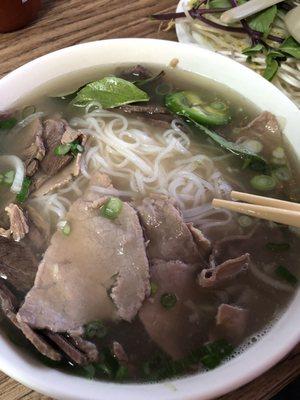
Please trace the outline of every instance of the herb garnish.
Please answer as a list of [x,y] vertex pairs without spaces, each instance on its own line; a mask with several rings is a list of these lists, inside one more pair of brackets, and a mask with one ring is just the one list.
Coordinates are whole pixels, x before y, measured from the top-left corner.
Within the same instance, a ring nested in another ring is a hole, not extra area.
[[288,269],[281,265],[277,267],[275,271],[277,275],[277,276],[283,279],[292,285],[297,285],[298,281],[297,277],[291,273]]

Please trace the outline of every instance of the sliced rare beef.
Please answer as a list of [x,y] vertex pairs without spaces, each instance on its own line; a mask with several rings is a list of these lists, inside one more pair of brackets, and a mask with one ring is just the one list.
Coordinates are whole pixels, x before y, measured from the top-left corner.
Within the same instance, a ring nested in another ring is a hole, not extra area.
[[98,350],[94,344],[85,340],[80,337],[64,337],[63,335],[46,331],[38,331],[34,330],[26,323],[17,319],[16,313],[19,306],[17,299],[11,291],[7,287],[4,282],[0,280],[0,302],[1,308],[4,314],[18,330],[20,330],[26,339],[44,356],[54,361],[61,361],[63,357],[66,357],[74,363],[78,365],[84,365],[98,360]]
[[201,287],[206,287],[208,288],[217,287],[233,279],[238,275],[243,272],[247,270],[250,264],[250,257],[248,253],[236,258],[227,260],[220,265],[214,266],[208,269],[203,269],[200,273],[198,277],[199,283]]
[[18,242],[19,241],[24,238],[27,233],[29,232],[29,228],[27,218],[24,213],[23,211],[18,205],[11,203],[5,209],[9,217],[10,223],[10,227],[9,229],[12,236],[14,240]]
[[48,119],[44,121],[44,127],[43,138],[46,152],[45,156],[40,163],[41,170],[45,175],[49,177],[53,176],[61,170],[72,161],[73,157],[71,154],[69,154],[62,156],[56,156],[54,152],[55,148],[59,146],[61,142],[63,135],[68,128],[68,124],[62,119]]
[[9,136],[9,145],[10,153],[16,154],[21,158],[25,165],[26,169],[26,175],[31,176],[35,174],[38,168],[39,161],[41,161],[44,157],[46,152],[43,139],[43,128],[42,121],[38,118],[36,118],[20,131],[12,131]]
[[[196,278],[197,272],[194,266],[184,264],[180,261],[170,261],[156,260],[150,267],[151,284],[156,285],[157,289],[156,293],[147,299],[140,310],[139,317],[152,340],[163,350],[173,358],[176,359],[183,357],[202,339],[201,334],[201,321],[192,317],[194,311],[191,310],[192,306],[196,307],[197,302],[199,305],[199,293],[200,289],[196,283]],[[168,293],[176,296],[176,304],[171,308],[165,308],[162,304],[161,296]]]
[[240,129],[239,133],[236,137],[240,138],[240,140],[247,140],[252,139],[257,140],[263,145],[262,154],[266,159],[271,160],[273,156],[273,151],[277,148],[283,146],[283,141],[282,132],[277,120],[275,116],[271,112],[264,111],[244,128]]
[[216,317],[216,326],[220,337],[224,338],[230,341],[230,343],[238,343],[239,341],[244,335],[247,328],[247,323],[249,318],[249,314],[248,310],[238,307],[234,305],[225,304],[221,304],[218,309]]
[[6,238],[0,236],[0,276],[6,280],[12,285],[21,293],[27,293],[32,288],[34,281],[38,265],[38,262],[34,254],[29,247]]
[[[207,240],[199,241],[200,232],[198,236],[193,229],[191,233],[191,228],[185,224],[179,211],[174,205],[173,201],[168,197],[160,195],[153,195],[153,197],[145,198],[141,203],[136,206],[139,214],[140,220],[144,229],[145,239],[150,241],[147,246],[147,254],[150,260],[157,259],[161,259],[166,261],[179,260],[185,263],[196,263],[203,262],[203,255],[207,256],[209,244]],[[194,240],[196,234],[196,241]]]
[[9,319],[16,328],[20,330],[23,334],[40,353],[49,358],[55,361],[61,361],[61,356],[59,352],[55,350],[52,346],[47,343],[42,336],[35,332],[25,323],[17,320],[16,316],[17,304],[17,300],[10,290],[6,286],[0,279],[0,295],[1,307],[3,311],[5,316]]
[[[83,325],[95,320],[100,320],[120,318],[131,321],[141,306],[144,299],[149,293],[149,271],[142,231],[136,212],[129,204],[124,203],[121,213],[114,221],[101,216],[99,209],[103,201],[98,194],[88,189],[83,197],[74,202],[66,216],[67,220],[71,227],[71,232],[69,236],[63,236],[60,230],[55,233],[39,267],[34,286],[27,296],[18,314],[19,321],[27,322],[31,327],[48,329],[54,332],[68,332],[77,330]],[[98,177],[98,185],[110,185],[109,180],[99,173]],[[97,179],[91,180],[91,187],[96,184]]]

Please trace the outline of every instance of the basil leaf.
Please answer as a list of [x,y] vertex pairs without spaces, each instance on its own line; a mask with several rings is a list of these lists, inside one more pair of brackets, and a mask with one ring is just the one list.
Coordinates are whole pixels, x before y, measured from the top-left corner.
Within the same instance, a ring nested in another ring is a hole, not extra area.
[[117,107],[123,105],[135,102],[148,101],[150,96],[132,83],[121,78],[113,77],[107,77],[100,80],[89,83],[82,89],[78,92],[75,98],[71,103],[73,105],[79,107],[84,107],[93,102],[99,102],[104,109]]
[[230,0],[213,0],[209,1],[209,7],[210,9],[221,8],[231,8],[232,6]]
[[245,48],[242,52],[242,53],[246,55],[250,55],[254,54],[263,50],[264,48],[263,44],[259,43],[258,44],[252,47]]
[[275,50],[271,50],[270,52],[269,50],[268,56],[271,58],[275,59],[282,60],[286,59],[286,55],[281,52],[282,51]]
[[278,61],[272,57],[270,56],[269,55],[266,59],[266,67],[264,72],[263,75],[264,78],[270,81],[272,81],[278,70],[279,66]]
[[[232,8],[232,5],[230,0],[213,0],[209,1],[209,7],[210,9],[221,8]],[[240,5],[246,3],[246,0],[239,0],[237,1],[238,5]]]
[[300,59],[300,44],[291,36],[290,36],[280,45],[279,49],[283,52],[288,54],[297,59]]
[[248,23],[251,28],[252,29],[262,33],[266,33],[269,32],[271,25],[273,22],[277,14],[277,6],[275,5],[257,14],[253,17],[247,19]]
[[194,121],[191,121],[195,126],[197,128],[200,130],[217,144],[224,149],[232,153],[242,159],[247,160],[247,164],[251,167],[252,163],[256,168],[260,166],[259,170],[263,170],[267,168],[267,164],[265,159],[258,155],[248,150],[242,146],[233,142],[227,140],[215,132],[210,130],[204,126]]

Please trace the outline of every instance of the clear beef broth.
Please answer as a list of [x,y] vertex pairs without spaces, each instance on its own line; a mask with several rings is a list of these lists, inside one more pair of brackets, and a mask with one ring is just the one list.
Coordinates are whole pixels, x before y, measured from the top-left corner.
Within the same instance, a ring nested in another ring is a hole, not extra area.
[[[140,214],[136,224],[142,225],[150,267],[151,293],[146,290],[143,301],[129,322],[116,317],[117,309],[112,310],[112,318],[104,318],[90,331],[82,335],[84,339],[96,344],[99,352],[99,359],[87,362],[85,352],[83,365],[69,353],[42,328],[27,320],[28,324],[55,350],[64,354],[59,362],[50,361],[51,366],[99,379],[142,381],[153,381],[196,372],[215,367],[233,351],[251,343],[278,318],[294,295],[298,276],[299,240],[298,233],[285,226],[243,217],[233,213],[219,214],[209,206],[213,197],[227,197],[228,188],[286,199],[290,198],[288,191],[294,183],[292,175],[263,192],[253,187],[252,178],[262,172],[249,169],[245,162],[223,149],[185,120],[180,135],[173,122],[161,122],[138,113],[129,113],[116,109],[109,110],[113,114],[97,116],[92,109],[89,122],[98,123],[110,134],[118,135],[118,127],[126,118],[127,145],[135,143],[134,135],[138,136],[144,149],[133,154],[144,159],[145,164],[136,164],[135,180],[124,178],[124,173],[130,175],[133,161],[131,150],[125,154],[129,161],[124,160],[114,149],[114,145],[104,142],[100,145],[97,130],[94,137],[89,131],[82,156],[89,151],[94,162],[64,186],[44,195],[30,194],[20,206],[28,212],[30,220],[37,221],[31,213],[33,208],[39,217],[39,230],[31,229],[17,244],[29,248],[36,260],[36,268],[55,241],[71,240],[75,223],[66,224],[72,204],[88,190],[90,177],[99,170],[110,176],[113,186],[123,202],[130,201]],[[223,104],[232,118],[226,124],[210,128],[229,141],[235,141],[237,132],[259,115],[257,108],[231,90],[209,79],[175,69],[165,68],[165,76],[139,87],[150,96],[150,104],[165,106],[165,94],[182,90],[195,92],[201,96],[202,104]],[[18,103],[14,114],[19,121],[28,106],[34,105],[34,115],[44,120],[59,113],[74,129],[93,129],[84,125],[85,109],[70,106],[68,98],[61,99],[53,96],[65,96],[90,81],[109,76],[119,76],[128,66],[89,69],[49,82]],[[210,280],[218,267],[246,255],[240,270],[216,285]],[[0,322],[2,331],[44,361],[48,359],[29,346],[21,333],[4,315]],[[18,125],[10,130],[4,130],[0,154],[23,155],[14,153],[16,133],[21,144],[23,127]],[[171,239],[166,240],[166,232],[161,233],[160,265],[156,261],[153,234],[170,218],[170,229],[178,229]],[[13,310],[16,314],[28,290],[16,288],[16,281],[0,266],[1,281],[18,297],[19,305]],[[9,190],[9,185],[1,184],[1,227],[8,230],[9,220],[4,208],[16,197]],[[161,200],[151,200],[147,207],[142,201],[157,192],[177,197],[177,206],[165,203],[156,216],[150,215]],[[202,237],[198,243],[185,223],[193,223],[211,243],[212,248],[207,253]],[[106,300],[110,298],[114,283],[120,275],[120,270],[103,283],[107,294],[102,294]],[[147,166],[158,165],[159,173],[151,180],[143,180],[142,167],[147,171]],[[176,253],[176,241],[182,237],[191,248],[184,256]],[[171,146],[170,140],[177,140],[173,155],[159,158],[156,148],[160,145],[162,154]],[[73,350],[84,352],[74,341],[69,331],[59,331],[62,338],[70,342]],[[180,174],[180,165],[184,171],[184,181],[169,180],[174,168]],[[156,282],[169,272],[171,285]],[[152,226],[151,221],[165,211],[168,206],[168,213]],[[84,246],[85,238],[79,237],[73,242],[76,247]],[[168,252],[169,240],[174,242],[174,259]],[[162,69],[149,65],[150,74],[157,75]],[[3,181],[7,167],[3,165],[0,172]],[[114,342],[121,344],[121,351],[115,351]],[[152,135],[148,140],[144,146],[145,132]],[[154,325],[162,322],[161,333]],[[31,178],[31,186],[36,176],[35,171]],[[293,199],[298,194],[292,187]],[[76,190],[65,190],[76,185]],[[38,166],[42,165],[43,160],[38,160]],[[145,149],[153,148],[153,154]],[[60,239],[55,239],[55,235],[62,235]],[[159,275],[165,267],[164,275]]]

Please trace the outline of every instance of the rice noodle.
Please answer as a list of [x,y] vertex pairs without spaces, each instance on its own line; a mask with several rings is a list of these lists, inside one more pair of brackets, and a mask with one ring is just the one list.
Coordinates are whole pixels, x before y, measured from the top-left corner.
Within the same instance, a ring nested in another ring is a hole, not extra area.
[[[173,196],[183,210],[198,207],[202,204],[209,202],[215,197],[226,197],[226,192],[231,190],[230,185],[224,180],[211,159],[207,156],[207,152],[213,150],[210,145],[196,146],[192,144],[188,135],[179,128],[178,121],[174,120],[166,130],[153,126],[142,121],[113,112],[102,109],[93,103],[92,107],[88,106],[85,114],[82,118],[76,117],[70,120],[70,125],[75,128],[81,129],[84,134],[89,135],[81,163],[81,176],[55,193],[33,199],[35,205],[50,218],[54,218],[55,227],[58,219],[64,219],[70,204],[70,198],[74,199],[82,194],[82,190],[89,180],[93,171],[100,171],[109,175],[112,179],[116,189],[92,187],[93,190],[104,195],[114,195],[127,198],[131,198],[138,195],[146,195],[151,192],[160,193]],[[219,221],[220,225],[225,222]]]
[[[186,32],[190,35],[191,42],[208,47],[245,65],[261,75],[266,66],[265,57],[261,55],[252,57],[252,59],[249,63],[248,57],[242,53],[242,50],[251,46],[250,40],[248,36],[240,33],[228,33],[207,25],[203,22],[196,19],[192,19],[187,10],[190,9],[191,1],[183,0],[181,3],[183,10],[186,14],[186,18],[180,19],[178,23],[187,26]],[[290,98],[300,107],[300,60],[293,58],[288,58],[286,61],[282,62],[278,72],[272,82],[276,86]],[[286,38],[288,33],[284,21],[284,13],[279,10],[278,16],[274,22],[271,33]],[[206,14],[206,18],[214,22],[220,23],[219,14]],[[292,2],[296,5],[300,5],[300,0]],[[274,42],[268,43],[274,47]]]
[[258,279],[262,281],[266,284],[273,287],[274,289],[278,290],[282,290],[288,292],[292,292],[295,290],[294,289],[291,285],[281,282],[278,280],[271,277],[262,271],[258,269],[258,267],[253,263],[250,264],[250,269],[254,276]]

